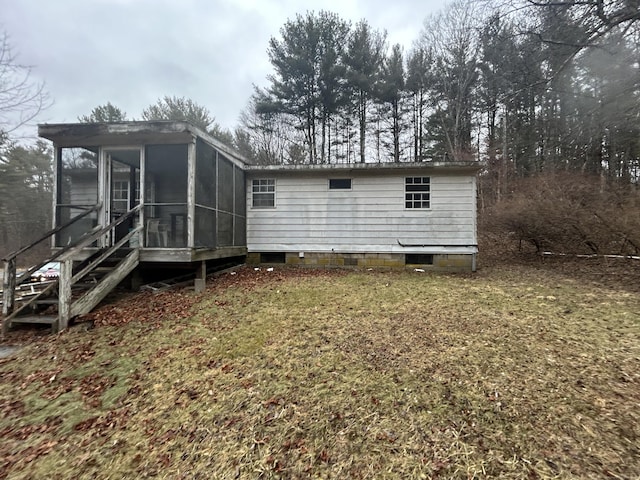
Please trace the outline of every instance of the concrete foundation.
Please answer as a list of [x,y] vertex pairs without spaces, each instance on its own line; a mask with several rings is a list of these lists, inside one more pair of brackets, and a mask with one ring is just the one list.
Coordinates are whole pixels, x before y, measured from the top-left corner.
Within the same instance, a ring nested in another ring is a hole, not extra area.
[[[248,264],[258,265],[263,263],[267,264],[282,263],[293,266],[326,267],[347,267],[370,268],[376,267],[397,268],[420,268],[431,271],[462,272],[475,271],[475,254],[433,254],[431,264],[424,264],[406,263],[405,254],[399,253],[329,253],[299,252],[282,252],[279,257],[285,261],[274,262],[273,258],[277,256],[272,252],[248,252],[246,259]],[[264,261],[265,257],[269,257],[272,261]]]

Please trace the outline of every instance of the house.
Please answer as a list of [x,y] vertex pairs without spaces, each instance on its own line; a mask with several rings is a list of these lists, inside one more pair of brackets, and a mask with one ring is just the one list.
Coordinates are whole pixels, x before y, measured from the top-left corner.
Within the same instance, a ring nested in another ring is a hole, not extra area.
[[477,250],[476,215],[476,174],[479,168],[477,162],[453,163],[431,163],[402,163],[247,166],[247,247],[249,262],[275,262],[296,265],[334,265],[403,267],[409,265],[438,270],[475,270]]
[[[38,134],[54,143],[54,226],[41,240],[50,241],[53,255],[45,261],[60,261],[60,280],[34,295],[15,310],[15,291],[40,265],[16,277],[16,258],[33,244],[6,258],[3,301],[4,328],[19,322],[51,323],[53,330],[66,328],[68,320],[91,310],[119,283],[151,267],[180,267],[197,271],[197,287],[203,287],[207,263],[243,258],[252,263],[283,263],[293,265],[383,266],[388,267],[418,266],[436,270],[475,270],[477,249],[476,230],[476,162],[256,166],[203,131],[186,122],[158,121],[99,124],[40,124]],[[51,302],[49,296],[56,295],[59,314],[51,318],[17,315],[30,305]]]

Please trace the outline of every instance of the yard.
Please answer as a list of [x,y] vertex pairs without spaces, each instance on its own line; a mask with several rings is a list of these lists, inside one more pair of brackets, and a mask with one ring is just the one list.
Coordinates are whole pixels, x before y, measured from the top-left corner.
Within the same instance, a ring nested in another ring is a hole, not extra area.
[[[352,478],[639,478],[640,474],[640,299],[636,264],[612,271],[571,275],[572,266],[533,264],[487,266],[474,275],[439,275],[417,272],[286,270],[244,269],[218,277],[203,295],[184,290],[158,294],[132,294],[91,314],[95,328],[78,327],[57,336],[33,336],[25,348],[0,362],[0,478]],[[4,342],[18,342],[24,333],[16,332]]]

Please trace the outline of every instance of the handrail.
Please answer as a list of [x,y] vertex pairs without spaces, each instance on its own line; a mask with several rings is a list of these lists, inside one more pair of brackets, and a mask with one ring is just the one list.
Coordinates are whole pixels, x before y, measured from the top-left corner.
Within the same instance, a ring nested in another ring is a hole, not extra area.
[[141,209],[143,205],[139,204],[109,224],[85,237],[80,239],[60,256],[60,260],[63,261],[78,253],[81,249],[89,245],[99,238],[131,217]]
[[79,272],[74,275],[71,280],[71,283],[74,284],[80,280],[94,269],[98,265],[126,243],[136,234],[142,231],[142,226],[138,226],[138,227],[132,230],[119,241],[109,248],[104,251],[101,255],[86,266]]
[[[17,278],[16,271],[16,257],[52,235],[99,208],[102,205],[98,204],[63,225],[51,230],[39,240],[15,252],[3,259],[5,263],[3,286],[3,296],[2,313],[6,318],[14,312],[15,288],[29,278],[32,273],[46,263],[56,260],[63,262],[68,262],[72,260],[74,254],[79,253],[84,247],[89,245],[136,214],[142,207],[141,203],[136,206],[106,226],[98,225],[84,234],[73,243],[62,248],[42,263],[30,268]],[[126,236],[127,240],[141,231],[143,227],[139,226]],[[121,246],[125,243],[121,239],[116,245]],[[54,284],[61,285],[59,281]],[[70,284],[64,288],[70,288]],[[69,297],[66,302],[70,301]]]
[[15,310],[10,314],[8,319],[13,318],[19,315],[23,311],[27,309],[30,305],[38,299],[53,291],[57,287],[58,279],[48,285],[41,291],[31,298],[19,308]]
[[[7,262],[14,259],[19,255],[32,248],[36,245],[40,243],[65,228],[66,228],[82,218],[93,212],[98,210],[102,205],[98,203],[84,212],[62,225],[50,230],[44,234],[37,240],[26,246],[21,248],[5,257],[1,260]],[[78,208],[84,208],[82,207],[75,207]]]
[[24,272],[17,278],[16,285],[19,285],[24,282],[25,279],[29,278],[31,274],[43,266],[47,263],[58,260],[63,254],[75,247],[78,242],[87,236],[97,231],[97,229],[102,228],[102,227],[98,225],[91,230],[83,234],[77,241],[77,242],[66,246],[55,252],[53,255],[42,262],[31,267],[31,268]]

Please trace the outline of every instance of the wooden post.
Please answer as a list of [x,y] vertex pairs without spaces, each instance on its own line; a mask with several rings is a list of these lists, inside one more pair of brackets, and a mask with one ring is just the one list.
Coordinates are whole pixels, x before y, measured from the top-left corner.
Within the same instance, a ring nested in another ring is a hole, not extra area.
[[187,234],[187,247],[194,248],[195,244],[195,205],[196,199],[195,190],[196,162],[196,138],[193,136],[191,143],[188,144],[188,173],[187,196],[187,218],[186,222]]
[[60,272],[58,290],[59,288],[59,303],[58,326],[58,332],[66,329],[70,320],[71,304],[71,283],[73,274],[72,272],[73,260],[67,259],[60,262]]
[[16,257],[6,261],[5,263],[3,282],[3,307],[2,312],[4,316],[7,316],[13,312],[14,307],[16,280]]
[[200,293],[204,291],[206,287],[206,261],[202,260],[196,271],[195,288],[195,292]]

